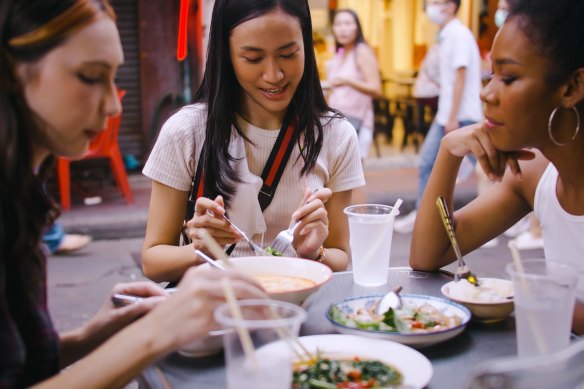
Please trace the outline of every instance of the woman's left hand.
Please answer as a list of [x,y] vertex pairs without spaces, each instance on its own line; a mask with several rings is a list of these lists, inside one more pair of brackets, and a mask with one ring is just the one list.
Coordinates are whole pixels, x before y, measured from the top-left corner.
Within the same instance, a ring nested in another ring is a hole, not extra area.
[[96,314],[82,329],[82,337],[86,346],[90,350],[97,347],[111,336],[132,322],[149,312],[156,306],[169,296],[166,291],[152,282],[144,281],[145,282],[122,283],[115,285],[110,294],[118,293],[136,296],[145,297],[142,301],[118,308],[114,306],[110,298],[104,303]]
[[327,211],[324,205],[328,199],[332,196],[332,191],[326,187],[313,193],[308,190],[306,191],[300,207],[292,214],[292,222],[301,221],[295,231],[292,245],[298,256],[303,258],[314,259],[318,256],[320,247],[329,235],[328,225],[329,221]]

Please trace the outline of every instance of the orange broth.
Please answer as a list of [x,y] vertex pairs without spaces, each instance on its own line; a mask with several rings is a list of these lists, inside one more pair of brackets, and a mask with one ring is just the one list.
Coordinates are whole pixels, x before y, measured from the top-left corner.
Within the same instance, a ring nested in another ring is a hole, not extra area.
[[302,277],[283,275],[256,274],[254,277],[268,293],[281,293],[309,288],[315,286],[316,282]]

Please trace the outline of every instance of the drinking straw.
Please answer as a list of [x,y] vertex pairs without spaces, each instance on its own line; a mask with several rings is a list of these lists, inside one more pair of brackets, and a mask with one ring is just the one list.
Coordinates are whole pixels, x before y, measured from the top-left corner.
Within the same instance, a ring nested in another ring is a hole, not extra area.
[[[509,240],[508,245],[511,252],[515,268],[517,272],[520,276],[519,277],[521,287],[526,295],[530,294],[529,288],[525,280],[524,275],[525,273],[521,258],[515,242]],[[536,341],[538,350],[542,353],[547,353],[547,348],[542,336],[538,323],[533,319],[531,312],[526,311],[527,317],[530,327],[532,327]]]
[[226,301],[229,307],[231,314],[235,321],[235,326],[241,342],[246,357],[252,364],[257,373],[259,370],[259,366],[256,358],[253,344],[249,333],[246,328],[242,324],[243,320],[243,316],[237,301],[235,293],[228,277],[221,278],[221,283]]
[[398,198],[395,203],[390,212],[389,216],[396,216],[403,201],[401,198]]
[[[511,252],[514,264],[515,267],[517,272],[521,274],[524,274],[524,270],[519,252],[516,245],[514,241],[508,241],[508,246]],[[523,283],[525,283],[524,282],[523,278],[521,278]],[[525,288],[527,288],[527,285],[525,285]]]

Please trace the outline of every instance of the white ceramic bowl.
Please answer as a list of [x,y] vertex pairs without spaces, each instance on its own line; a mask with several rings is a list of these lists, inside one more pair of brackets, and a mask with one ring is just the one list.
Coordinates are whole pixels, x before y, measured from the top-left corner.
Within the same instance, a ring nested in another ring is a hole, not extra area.
[[211,331],[207,337],[190,343],[183,346],[178,350],[179,354],[186,357],[195,358],[213,355],[219,353],[222,349],[223,345],[222,341],[224,332],[223,330],[219,330],[215,331]]
[[[281,276],[289,276],[303,278],[313,282],[314,284],[308,287],[303,287],[275,292],[268,291],[269,296],[276,300],[284,301],[300,305],[313,293],[332,278],[332,272],[330,268],[323,264],[312,260],[290,257],[260,256],[256,257],[241,257],[231,258],[230,261],[236,269],[253,277],[258,275]],[[210,266],[207,263],[200,266]]]
[[479,278],[479,288],[485,288],[489,289],[494,288],[502,292],[508,297],[500,301],[495,302],[491,301],[480,301],[475,299],[453,295],[452,291],[455,281],[452,281],[442,286],[441,290],[442,294],[451,300],[459,303],[467,307],[471,312],[473,316],[473,320],[485,323],[497,322],[503,320],[513,311],[514,307],[512,290],[512,281],[508,280],[493,278]]

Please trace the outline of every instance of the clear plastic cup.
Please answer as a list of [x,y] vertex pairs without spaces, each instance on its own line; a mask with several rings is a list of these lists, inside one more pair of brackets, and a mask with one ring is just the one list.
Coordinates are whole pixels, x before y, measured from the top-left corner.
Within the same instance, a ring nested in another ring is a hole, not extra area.
[[524,272],[518,272],[513,262],[507,265],[506,270],[511,276],[513,283],[518,353],[520,358],[551,353],[566,348],[570,342],[572,320],[575,302],[575,288],[578,276],[578,267],[567,264],[550,261],[543,259],[530,259],[522,261]]
[[343,210],[348,216],[353,277],[355,283],[364,286],[377,286],[384,285],[387,281],[393,231],[393,225],[395,218],[398,214],[390,216],[392,206],[373,204],[352,205]]
[[[223,338],[225,353],[227,380],[227,387],[233,389],[257,389],[290,388],[292,381],[292,367],[294,355],[288,347],[282,347],[282,343],[288,345],[293,344],[291,340],[298,336],[300,325],[306,318],[306,311],[298,306],[290,303],[272,300],[240,300],[238,304],[242,314],[242,320],[238,320],[232,316],[231,307],[227,304],[220,305],[214,312],[215,318],[227,331]],[[252,357],[246,354],[243,344],[238,333],[238,328],[248,332],[252,343],[253,353]]]

